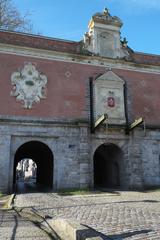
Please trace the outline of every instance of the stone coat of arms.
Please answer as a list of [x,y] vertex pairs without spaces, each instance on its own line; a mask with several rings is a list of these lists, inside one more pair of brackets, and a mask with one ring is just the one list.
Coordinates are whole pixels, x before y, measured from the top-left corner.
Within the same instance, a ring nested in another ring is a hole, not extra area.
[[36,68],[32,63],[27,63],[22,70],[15,72],[11,75],[11,82],[13,86],[13,90],[11,92],[11,96],[15,96],[18,101],[22,101],[24,104],[24,108],[28,108],[28,109],[32,108],[32,105],[35,101],[36,103],[40,102],[40,99],[42,99],[46,98],[46,91],[47,77],[39,72]]

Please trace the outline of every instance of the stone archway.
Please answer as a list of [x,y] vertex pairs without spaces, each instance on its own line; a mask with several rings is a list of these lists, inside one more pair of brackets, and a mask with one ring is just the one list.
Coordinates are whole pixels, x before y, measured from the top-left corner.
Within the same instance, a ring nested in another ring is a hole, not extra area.
[[111,188],[116,188],[120,187],[120,169],[121,161],[123,156],[122,151],[117,145],[111,143],[107,143],[99,146],[96,150],[94,154],[94,187]]
[[15,154],[14,161],[13,183],[14,185],[16,182],[16,169],[18,162],[19,162],[24,159],[31,159],[35,162],[37,166],[37,170],[36,183],[37,185],[41,185],[48,188],[52,188],[53,186],[53,171],[54,165],[53,167],[54,161],[54,160],[52,152],[49,147],[45,144],[39,141],[30,141],[21,145],[17,150]]

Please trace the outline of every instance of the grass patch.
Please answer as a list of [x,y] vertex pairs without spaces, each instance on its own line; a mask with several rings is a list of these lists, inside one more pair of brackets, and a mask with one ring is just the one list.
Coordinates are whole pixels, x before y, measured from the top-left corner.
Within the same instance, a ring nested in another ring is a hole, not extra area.
[[160,188],[156,188],[158,189],[153,189],[147,191],[156,192],[160,192]]
[[147,192],[160,192],[160,186],[149,186],[151,187],[146,187],[145,190]]
[[69,196],[78,195],[82,195],[97,194],[102,194],[105,192],[100,190],[95,190],[87,188],[83,188],[85,189],[60,189],[57,193],[61,196]]
[[0,191],[0,198],[4,196],[3,195]]
[[90,192],[90,190],[88,189],[60,189],[58,192],[59,195],[64,196],[76,195],[80,195],[89,194]]

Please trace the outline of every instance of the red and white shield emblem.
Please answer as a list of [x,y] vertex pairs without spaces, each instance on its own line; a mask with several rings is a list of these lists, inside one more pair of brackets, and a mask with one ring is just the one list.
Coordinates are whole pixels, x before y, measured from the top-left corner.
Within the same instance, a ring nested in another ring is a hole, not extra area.
[[108,107],[115,107],[115,101],[114,97],[108,97],[107,100]]

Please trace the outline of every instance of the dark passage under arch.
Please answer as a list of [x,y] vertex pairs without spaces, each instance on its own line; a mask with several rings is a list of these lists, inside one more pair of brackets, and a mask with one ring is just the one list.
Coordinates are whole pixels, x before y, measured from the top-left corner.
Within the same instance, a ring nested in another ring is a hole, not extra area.
[[29,141],[20,146],[17,150],[14,159],[14,165],[13,182],[15,185],[16,181],[16,169],[18,162],[19,162],[23,159],[31,159],[36,163],[37,167],[37,172],[36,181],[37,185],[41,185],[46,187],[51,188],[53,187],[53,156],[52,152],[49,147],[45,144],[41,142],[37,141]]
[[120,148],[116,145],[111,143],[106,143],[108,144],[103,144],[98,147],[94,154],[94,187],[111,188],[121,187],[120,186],[120,167],[122,156],[122,152]]

